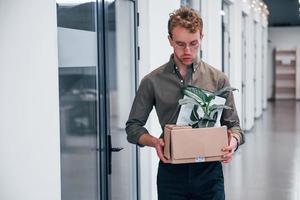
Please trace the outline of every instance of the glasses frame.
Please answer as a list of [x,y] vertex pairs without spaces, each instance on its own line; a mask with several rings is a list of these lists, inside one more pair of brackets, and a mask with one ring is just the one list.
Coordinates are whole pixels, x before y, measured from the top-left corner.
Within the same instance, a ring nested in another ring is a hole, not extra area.
[[[184,42],[179,41],[175,41],[174,39],[170,37],[173,43],[173,47],[177,49],[184,50],[187,48],[191,49],[189,50],[194,50],[198,49],[200,45],[200,41],[198,40],[197,40],[190,42],[190,44],[188,44]],[[192,44],[194,42],[197,41],[197,43],[196,44]],[[177,43],[182,43],[182,45],[180,44]]]

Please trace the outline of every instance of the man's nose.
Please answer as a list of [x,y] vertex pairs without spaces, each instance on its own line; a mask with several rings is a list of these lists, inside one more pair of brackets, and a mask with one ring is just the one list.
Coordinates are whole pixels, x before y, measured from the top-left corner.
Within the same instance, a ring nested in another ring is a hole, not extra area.
[[184,49],[184,52],[187,53],[191,52],[191,48],[188,44]]

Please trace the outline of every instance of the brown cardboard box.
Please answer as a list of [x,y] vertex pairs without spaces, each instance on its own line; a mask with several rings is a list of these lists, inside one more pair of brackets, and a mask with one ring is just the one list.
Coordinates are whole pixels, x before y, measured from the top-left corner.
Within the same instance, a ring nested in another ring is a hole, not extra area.
[[193,128],[189,126],[166,125],[164,132],[164,142],[165,140],[164,156],[172,161],[170,162],[176,164],[183,163],[208,162],[211,161],[218,161],[225,160],[221,157],[225,154],[222,150],[222,148],[228,145],[227,126],[218,127],[200,128]]

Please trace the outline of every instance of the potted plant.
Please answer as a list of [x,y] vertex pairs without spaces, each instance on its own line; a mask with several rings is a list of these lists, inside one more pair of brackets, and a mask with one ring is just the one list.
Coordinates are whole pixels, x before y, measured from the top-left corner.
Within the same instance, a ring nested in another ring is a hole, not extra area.
[[[201,89],[194,86],[189,85],[182,88],[182,90],[183,94],[190,98],[184,98],[179,100],[179,104],[182,105],[189,104],[193,105],[193,108],[190,116],[191,124],[188,124],[193,128],[214,127],[217,119],[219,111],[223,109],[232,109],[230,106],[214,104],[213,101],[216,97],[217,96],[224,96],[226,93],[237,90],[237,89],[228,86],[221,89],[212,93],[206,92]],[[199,116],[198,112],[197,111],[199,107],[201,108],[204,114],[203,116]]]

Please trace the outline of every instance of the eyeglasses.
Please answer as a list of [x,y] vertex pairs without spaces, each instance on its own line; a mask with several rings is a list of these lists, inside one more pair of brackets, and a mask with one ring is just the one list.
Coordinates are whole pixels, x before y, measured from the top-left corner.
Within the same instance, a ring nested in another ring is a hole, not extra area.
[[193,49],[194,50],[198,48],[199,46],[199,42],[198,40],[194,41],[193,41],[189,44],[183,43],[185,42],[175,41],[173,39],[174,44],[174,48],[176,48],[182,50],[187,49],[185,48],[189,47],[189,49]]

